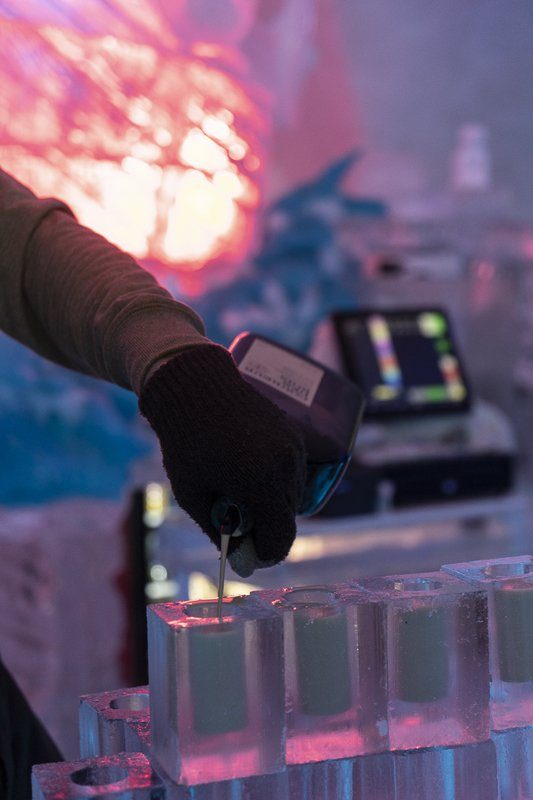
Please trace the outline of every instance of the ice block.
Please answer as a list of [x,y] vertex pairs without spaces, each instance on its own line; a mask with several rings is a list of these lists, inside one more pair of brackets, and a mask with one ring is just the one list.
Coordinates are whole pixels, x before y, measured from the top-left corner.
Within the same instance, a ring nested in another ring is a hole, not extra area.
[[[216,783],[188,787],[175,785],[168,785],[166,800],[296,800],[289,793],[288,776],[285,770],[283,773],[237,779]],[[299,800],[306,800],[302,796]]]
[[496,754],[493,742],[489,740],[481,743],[445,748],[434,748],[394,753],[394,764],[396,789],[395,800],[498,800],[498,790]]
[[82,696],[80,700],[79,717],[80,743],[80,758],[93,758],[100,755],[110,755],[124,751],[128,749],[125,745],[124,724],[129,721],[137,721],[149,719],[149,698],[148,687],[138,687]]
[[180,784],[193,785],[276,772],[284,768],[285,740],[282,620],[274,610],[249,597],[224,599],[222,621],[217,618],[216,602],[202,601],[153,605],[148,608],[148,637],[152,735],[152,752],[169,775]]
[[489,738],[489,697],[487,599],[485,592],[445,573],[430,572],[416,575],[396,575],[358,580],[352,583],[387,604],[388,713],[390,746],[395,751],[422,747],[447,746],[483,741]]
[[139,752],[148,755],[151,753],[151,722],[149,716],[145,718],[124,721],[124,748],[125,752]]
[[32,800],[81,800],[81,798],[90,797],[108,800],[166,800],[164,783],[153,770],[147,758],[141,754],[123,754],[108,756],[76,762],[64,762],[34,766],[32,772]]
[[533,722],[533,556],[523,556],[445,565],[443,571],[453,574],[488,592],[489,609],[489,638],[491,685],[491,713],[493,729],[498,730],[528,725]]
[[533,726],[519,728],[493,732],[492,736],[496,749],[498,769],[499,791],[499,800],[533,800]]
[[[352,759],[337,760],[293,766],[289,768],[289,776],[290,796],[291,800],[350,800],[354,797],[353,782],[353,763]],[[358,800],[366,800],[364,798],[357,795]]]
[[391,752],[377,754],[358,757],[353,760],[353,800],[396,800],[395,787],[394,760]]
[[275,609],[283,619],[284,627],[287,723],[287,764],[300,764],[343,758],[384,750],[388,747],[384,643],[385,633],[384,606],[368,596],[347,587],[341,591],[335,587],[316,586],[256,592],[252,595]]
[[[287,771],[280,773],[188,787],[173,785],[171,780],[158,765],[158,771],[167,783],[167,793],[166,800],[290,800]],[[124,727],[126,752],[141,752],[149,755],[151,751],[151,727],[149,718],[145,720],[134,720],[126,722]]]

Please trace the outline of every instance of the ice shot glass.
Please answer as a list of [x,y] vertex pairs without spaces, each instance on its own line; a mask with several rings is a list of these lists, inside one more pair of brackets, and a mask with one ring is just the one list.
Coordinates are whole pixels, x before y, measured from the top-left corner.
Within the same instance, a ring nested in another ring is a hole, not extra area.
[[148,635],[152,752],[167,773],[179,784],[194,785],[276,772],[284,768],[285,740],[283,677],[283,637],[281,620],[274,610],[248,597],[224,599],[222,619],[218,619],[216,601],[201,601],[153,605],[148,608]]
[[108,800],[165,800],[166,796],[164,784],[152,768],[146,757],[141,754],[125,754],[120,754],[75,762],[63,762],[33,766],[32,773],[32,800],[81,800],[81,798],[90,797]]
[[343,758],[385,750],[388,746],[384,640],[385,636],[384,606],[350,587],[311,586],[307,587],[257,592],[252,595],[274,609],[283,619],[285,654],[287,733],[286,759],[288,764],[301,764]]
[[492,729],[497,730],[525,726],[533,723],[533,556],[522,556],[444,565],[443,570],[487,591],[489,606],[489,639],[491,686],[491,707]]
[[388,715],[390,746],[392,750],[454,745],[483,741],[489,738],[489,697],[487,599],[485,592],[445,573],[431,572],[411,575],[397,575],[356,580],[352,583],[386,604],[387,630]]
[[138,723],[149,719],[149,693],[147,687],[138,687],[82,696],[80,700],[79,715],[80,753],[81,758],[92,758],[103,755],[111,755],[128,750],[125,741],[125,724],[129,722]]

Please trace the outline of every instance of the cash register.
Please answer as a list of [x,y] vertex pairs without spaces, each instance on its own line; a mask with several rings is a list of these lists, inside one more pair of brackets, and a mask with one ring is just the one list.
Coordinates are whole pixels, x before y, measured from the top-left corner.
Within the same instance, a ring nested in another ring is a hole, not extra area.
[[350,466],[336,492],[322,513],[328,516],[350,516],[450,500],[499,495],[511,490],[517,450],[511,425],[501,410],[473,394],[448,315],[441,307],[391,309],[367,308],[334,313],[320,326],[312,348],[313,357],[342,372],[358,384],[365,396],[366,410]]

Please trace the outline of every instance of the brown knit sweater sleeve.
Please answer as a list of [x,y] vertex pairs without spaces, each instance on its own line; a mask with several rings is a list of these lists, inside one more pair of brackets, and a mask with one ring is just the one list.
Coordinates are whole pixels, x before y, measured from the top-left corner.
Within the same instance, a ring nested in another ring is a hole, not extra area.
[[78,224],[67,207],[55,199],[41,199],[0,169],[0,329],[45,357],[63,365],[110,381],[139,393],[147,377],[164,361],[181,351],[195,345],[208,343],[201,320],[189,307],[178,302],[129,256],[90,230]]

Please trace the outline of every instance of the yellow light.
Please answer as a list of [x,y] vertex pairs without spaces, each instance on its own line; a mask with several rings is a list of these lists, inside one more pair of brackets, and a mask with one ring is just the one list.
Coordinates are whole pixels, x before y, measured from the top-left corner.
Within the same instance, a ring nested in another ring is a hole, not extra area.
[[454,401],[460,401],[464,399],[466,395],[466,388],[461,382],[455,381],[449,383],[447,389],[447,393],[450,399]]
[[[157,216],[155,189],[160,179],[160,168],[151,166],[137,159],[127,156],[125,169],[111,162],[78,161],[71,164],[70,171],[73,178],[82,177],[84,185],[95,187],[92,200],[88,191],[85,197],[79,215],[80,223],[96,230],[111,241],[137,257],[143,257],[147,255],[149,247],[148,239],[154,227]],[[74,188],[69,199],[76,206]]]
[[246,155],[247,150],[245,145],[240,139],[230,146],[229,151],[231,158],[237,161],[242,160]]
[[181,162],[188,166],[212,173],[217,171],[226,169],[229,165],[228,158],[224,149],[198,129],[194,129],[189,131],[181,145],[179,154]]
[[[203,573],[197,572],[192,572],[189,577],[188,584],[188,596],[190,600],[208,600],[217,599],[218,595],[218,587],[216,582]],[[225,582],[225,596],[239,596],[246,595],[253,591],[257,591],[263,588],[257,585],[241,581],[231,580]]]
[[150,577],[152,581],[166,581],[168,577],[168,573],[164,565],[158,564],[153,564],[150,569]]
[[192,99],[187,103],[186,113],[189,120],[197,124],[201,124],[205,116],[205,113],[203,109],[201,104],[201,100],[199,99]]
[[145,587],[145,594],[147,599],[152,602],[165,602],[176,599],[180,588],[178,583],[174,580],[169,580],[165,581],[158,581],[147,583]]
[[145,126],[149,125],[151,118],[150,116],[151,102],[146,98],[141,97],[131,101],[128,111],[128,117],[133,124],[141,126]]
[[376,400],[381,401],[385,401],[390,400],[394,398],[398,395],[398,390],[394,387],[383,384],[375,386],[372,390],[372,395]]
[[150,527],[158,527],[164,521],[165,511],[167,503],[166,491],[162,485],[157,483],[149,483],[145,490],[145,497],[144,520],[145,524]]
[[202,128],[205,134],[210,137],[218,140],[222,142],[228,141],[232,132],[228,124],[217,117],[210,115],[205,117],[202,124]]
[[217,587],[214,581],[204,574],[199,572],[192,572],[189,577],[188,582],[188,596],[190,600],[202,600],[217,599]]
[[172,140],[172,135],[170,131],[165,128],[161,127],[154,130],[154,139],[157,145],[161,147],[165,147],[171,144]]
[[193,261],[200,260],[209,254],[218,240],[230,231],[236,216],[236,209],[232,199],[218,190],[204,174],[196,170],[186,170],[181,176],[178,183],[174,202],[168,213],[168,221],[164,241],[164,252],[167,257],[179,261]]
[[244,189],[243,184],[238,175],[231,171],[224,170],[215,174],[213,178],[213,186],[222,194],[224,194],[233,199],[236,199],[242,196]]
[[[222,67],[217,56],[217,63],[187,54],[169,53],[166,41],[162,49],[112,36],[88,37],[63,28],[6,21],[0,36],[5,61],[15,80],[7,80],[3,100],[5,122],[0,135],[0,163],[39,194],[59,197],[72,207],[79,221],[139,259],[149,259],[149,269],[158,264],[180,270],[200,270],[206,263],[241,264],[249,248],[254,222],[253,210],[259,205],[261,185],[257,171],[263,165],[255,153],[266,133],[261,105],[251,99],[247,83]],[[42,76],[36,71],[37,53],[42,53]],[[65,80],[74,91],[65,94]],[[178,207],[184,218],[176,220]]]

